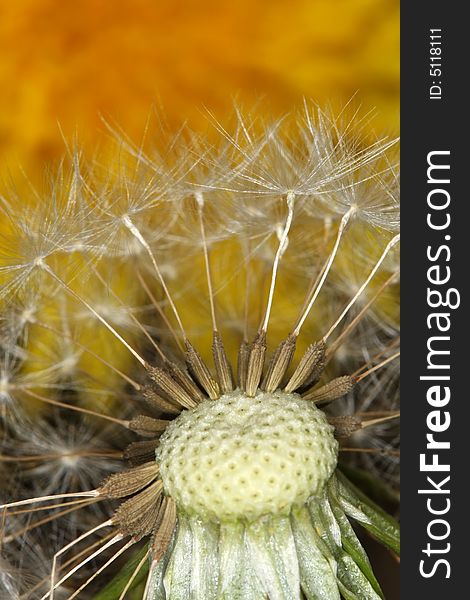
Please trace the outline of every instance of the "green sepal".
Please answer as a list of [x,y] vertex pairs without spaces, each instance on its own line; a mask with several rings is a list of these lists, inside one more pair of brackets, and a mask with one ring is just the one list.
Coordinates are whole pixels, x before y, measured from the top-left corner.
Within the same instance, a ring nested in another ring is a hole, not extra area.
[[[186,600],[191,597],[192,543],[192,533],[190,527],[188,518],[180,513],[178,516],[175,542],[163,579],[163,584],[167,600]],[[152,600],[155,599],[151,596]]]
[[297,564],[296,550],[289,519],[285,517],[265,517],[247,525],[245,532],[246,542],[253,569],[260,582],[263,592],[271,598],[278,600],[296,600],[300,587],[300,579]]
[[259,582],[253,572],[245,542],[245,528],[241,522],[234,521],[220,524],[219,555],[219,600],[265,600],[266,595],[260,588]]
[[350,555],[343,551],[341,556],[338,560],[338,565],[337,576],[342,595],[348,600],[382,600],[384,596],[378,594],[372,586],[367,576],[362,571],[354,560]]
[[197,518],[190,518],[189,523],[193,539],[192,550],[191,583],[191,600],[218,600],[218,550],[219,528],[217,524],[209,522],[203,522]]
[[379,597],[384,598],[383,593],[375,576],[367,554],[364,549],[348,519],[341,507],[337,495],[337,484],[335,478],[332,477],[328,485],[329,499],[329,504],[340,529],[341,535],[341,544],[344,549],[351,557],[361,570],[368,580]]
[[[306,507],[292,509],[291,520],[297,551],[302,589],[307,600],[340,600],[339,592],[336,577],[336,562],[327,547],[313,527],[310,514]],[[324,557],[329,554],[329,558]]]
[[163,583],[163,578],[174,546],[176,535],[176,530],[175,530],[168,546],[162,558],[157,562],[152,563],[150,569],[148,591],[148,597],[152,600],[167,600],[165,589]]
[[348,516],[357,521],[375,537],[398,555],[400,551],[400,535],[399,526],[397,522],[381,508],[369,499],[344,476],[341,472],[337,471],[336,476],[338,484],[338,497],[341,507]]
[[317,533],[328,547],[331,552],[334,556],[338,548],[341,548],[341,532],[338,524],[331,509],[328,498],[325,491],[322,496],[318,498],[312,498],[308,503],[308,507],[314,528]]
[[[309,510],[316,530],[326,542],[339,565],[344,559],[345,555],[349,555],[355,564],[355,568],[359,569],[370,584],[374,593],[373,598],[383,598],[383,594],[375,577],[366,553],[356,536],[345,514],[341,509],[336,499],[336,482],[333,476],[323,497],[309,501]],[[338,578],[340,578],[338,566]]]

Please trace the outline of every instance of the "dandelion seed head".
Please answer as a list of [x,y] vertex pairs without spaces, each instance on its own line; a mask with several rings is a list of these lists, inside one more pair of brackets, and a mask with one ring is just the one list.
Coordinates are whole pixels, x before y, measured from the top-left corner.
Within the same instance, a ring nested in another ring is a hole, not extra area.
[[[304,109],[271,121],[235,110],[232,128],[212,119],[216,136],[206,140],[183,127],[176,135],[150,135],[138,146],[119,131],[114,155],[85,163],[79,152],[70,152],[71,168],[62,165],[47,195],[29,189],[30,197],[20,204],[14,194],[0,204],[6,220],[0,244],[1,322],[0,400],[2,415],[1,466],[8,475],[4,558],[29,577],[30,567],[18,558],[22,540],[55,539],[45,553],[46,573],[27,582],[33,598],[96,592],[120,569],[122,554],[143,539],[150,557],[149,597],[216,597],[218,581],[228,597],[255,586],[257,595],[281,598],[283,584],[292,596],[327,589],[331,598],[355,586],[359,567],[351,553],[347,571],[328,567],[338,558],[329,550],[347,538],[355,543],[349,521],[363,509],[352,487],[335,467],[345,448],[366,450],[365,459],[352,455],[352,463],[394,480],[395,450],[396,423],[366,416],[396,410],[399,401],[393,383],[398,353],[396,296],[398,203],[394,140],[364,140],[365,123],[356,115],[338,118],[306,103]],[[372,573],[361,579],[364,595],[381,594]],[[260,569],[274,546],[279,552],[270,572]],[[311,570],[314,553],[324,556],[325,569]],[[357,541],[355,558],[365,552]],[[186,559],[194,547],[198,560]]]
[[165,490],[182,510],[210,520],[253,519],[266,514],[289,514],[293,506],[303,504],[309,497],[320,494],[336,466],[337,444],[322,412],[311,406],[306,406],[299,396],[278,392],[274,394],[259,393],[252,399],[238,390],[224,395],[216,402],[207,401],[191,411],[185,412],[172,423],[161,439],[157,454]]

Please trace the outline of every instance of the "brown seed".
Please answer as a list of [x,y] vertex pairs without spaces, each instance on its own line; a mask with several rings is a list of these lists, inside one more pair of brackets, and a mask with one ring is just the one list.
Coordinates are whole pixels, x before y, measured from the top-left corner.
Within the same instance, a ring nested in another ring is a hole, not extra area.
[[198,403],[189,395],[187,391],[178,384],[167,371],[159,367],[149,367],[148,370],[149,375],[156,385],[174,401],[186,408],[194,408]]
[[162,513],[161,522],[155,534],[152,545],[152,558],[154,563],[159,561],[165,552],[171,539],[176,523],[176,505],[174,501],[171,497],[164,497],[162,504]]
[[302,395],[303,399],[311,401],[318,405],[324,404],[330,402],[343,396],[353,389],[356,382],[355,378],[348,375],[345,376],[337,377],[319,388],[309,390]]
[[146,441],[134,442],[127,447],[124,454],[124,458],[128,460],[134,466],[141,465],[151,461],[155,461],[155,451],[159,443],[158,438]]
[[222,339],[218,331],[214,331],[212,349],[214,362],[221,391],[224,393],[234,390],[234,386],[232,370],[226,354]]
[[198,403],[205,401],[206,397],[191,377],[191,376],[186,369],[171,361],[166,360],[165,363],[165,367],[175,381]]
[[248,371],[248,365],[251,348],[251,346],[248,342],[244,340],[241,344],[239,349],[238,356],[238,363],[237,367],[238,383],[239,387],[244,391],[246,390],[246,386]]
[[142,395],[147,404],[159,413],[162,413],[172,415],[178,415],[181,411],[181,407],[174,404],[159,394],[149,387],[147,387],[142,390]]
[[163,484],[160,479],[133,497],[121,504],[116,511],[112,520],[116,524],[123,535],[130,535],[137,541],[143,537],[151,534],[154,530],[157,522],[163,488]]
[[104,482],[98,489],[99,495],[109,498],[122,498],[128,496],[137,492],[145,487],[150,483],[155,480],[159,473],[159,468],[156,462],[152,461],[135,468],[119,473],[114,474],[107,478]]
[[334,434],[337,439],[346,439],[352,435],[355,432],[362,429],[362,422],[360,418],[353,415],[345,415],[347,416],[327,417],[328,421],[335,429]]
[[159,419],[155,419],[151,417],[143,415],[140,415],[130,421],[129,420],[128,428],[133,431],[143,436],[155,437],[162,433],[167,427],[170,421]]
[[289,393],[305,385],[308,381],[312,381],[314,379],[318,380],[324,368],[325,348],[325,343],[321,341],[312,344],[308,347],[305,353],[300,360],[298,365],[284,390]]
[[271,359],[265,376],[262,383],[261,388],[268,392],[272,392],[278,388],[290,364],[295,352],[297,337],[291,333],[285,340],[281,342],[275,351]]
[[189,370],[194,378],[206,392],[209,397],[213,400],[220,398],[220,391],[218,383],[212,376],[208,368],[200,355],[195,349],[190,342],[186,338],[185,343],[187,351],[186,354],[186,359]]
[[248,363],[246,387],[247,396],[254,397],[258,388],[261,378],[264,365],[266,350],[266,332],[262,330],[258,332],[258,333],[251,347]]

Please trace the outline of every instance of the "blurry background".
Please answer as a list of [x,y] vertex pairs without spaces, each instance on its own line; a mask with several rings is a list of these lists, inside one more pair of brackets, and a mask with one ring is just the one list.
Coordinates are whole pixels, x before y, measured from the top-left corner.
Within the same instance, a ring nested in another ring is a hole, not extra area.
[[[76,134],[86,150],[93,150],[105,129],[101,116],[117,124],[134,139],[139,139],[153,107],[161,108],[171,127],[178,127],[185,119],[196,129],[207,128],[206,106],[220,119],[231,107],[234,99],[249,106],[262,96],[262,106],[276,112],[287,110],[307,96],[319,102],[341,107],[356,93],[355,104],[362,104],[364,111],[375,108],[377,113],[372,126],[385,133],[397,134],[399,122],[399,0],[185,0],[0,0],[0,180],[16,179],[20,168],[35,180],[47,165],[65,153],[61,130],[68,140]],[[388,599],[398,598],[396,570],[391,556],[373,547],[372,556]]]
[[204,105],[221,118],[235,97],[248,106],[261,96],[272,110],[282,111],[299,102],[303,96],[341,106],[355,94],[366,110],[376,107],[378,114],[373,127],[395,134],[398,125],[399,61],[399,0],[238,0],[230,2],[209,0],[0,0],[0,173],[14,172],[19,164],[31,175],[65,151],[58,124],[68,139],[77,131],[81,141],[90,146],[104,128],[99,115],[113,120],[133,137],[140,136],[152,106],[161,106],[170,124],[175,125],[188,118],[193,127],[205,126]]

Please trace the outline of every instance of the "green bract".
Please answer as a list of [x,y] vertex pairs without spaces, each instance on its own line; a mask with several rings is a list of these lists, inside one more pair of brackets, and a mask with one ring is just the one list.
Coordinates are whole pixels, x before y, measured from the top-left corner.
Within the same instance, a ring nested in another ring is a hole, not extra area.
[[384,544],[399,552],[399,538],[398,527],[394,520],[369,501],[358,495],[357,490],[337,471],[319,495],[311,498],[301,506],[295,506],[288,515],[269,514],[249,522],[238,519],[216,523],[180,512],[176,531],[167,553],[152,571],[148,598],[152,600],[266,600],[296,600],[303,598],[310,600],[379,600],[383,596],[366,554],[349,521],[352,515],[375,534]]

